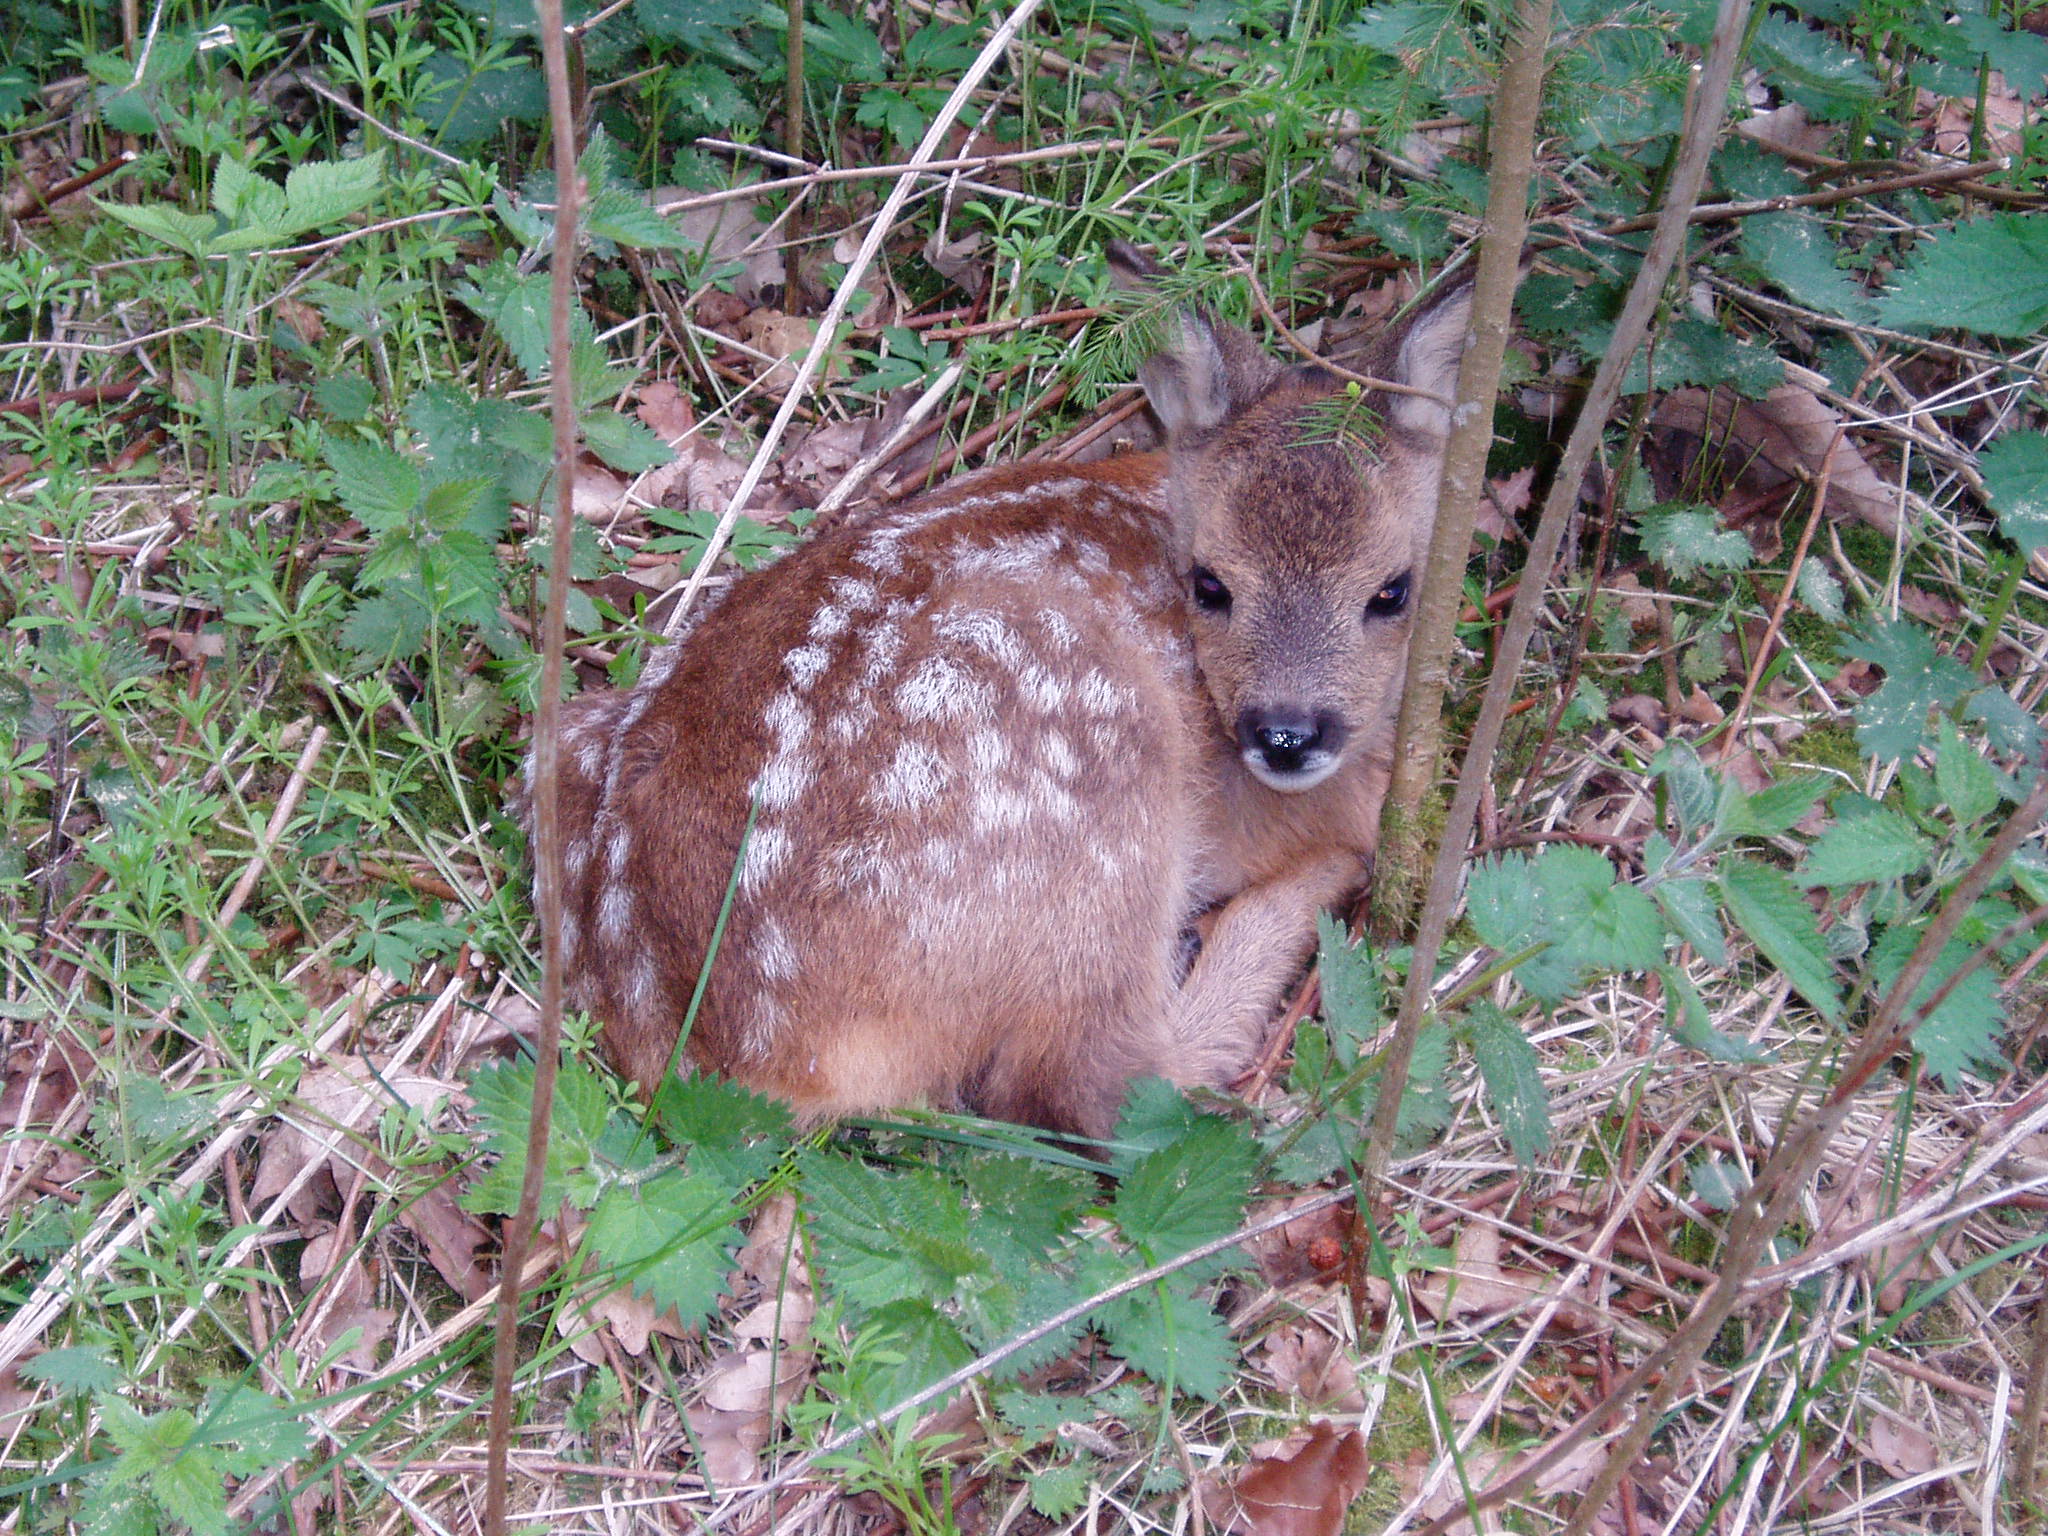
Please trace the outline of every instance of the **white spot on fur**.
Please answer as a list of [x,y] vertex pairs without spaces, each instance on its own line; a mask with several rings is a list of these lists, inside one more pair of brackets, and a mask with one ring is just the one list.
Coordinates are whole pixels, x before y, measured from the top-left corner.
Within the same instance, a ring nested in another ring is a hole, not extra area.
[[830,719],[827,726],[827,733],[837,744],[850,745],[862,738],[874,724],[877,712],[873,703],[863,698],[857,700],[841,712]]
[[571,880],[580,878],[589,864],[593,850],[589,839],[581,837],[570,840],[564,851],[564,872]]
[[874,798],[882,808],[894,810],[911,810],[928,805],[937,798],[950,778],[950,772],[940,755],[930,746],[914,741],[905,741],[899,745],[894,759],[875,785]]
[[606,868],[610,882],[617,883],[623,875],[631,850],[632,837],[630,829],[622,825],[616,828],[608,840],[606,850]]
[[772,734],[776,737],[778,750],[791,751],[803,741],[810,729],[809,717],[792,694],[780,694],[769,703],[762,718]]
[[933,631],[940,637],[972,648],[1014,671],[1025,665],[1025,653],[1018,634],[997,614],[988,610],[954,609],[939,614],[933,622]]
[[640,1019],[650,1019],[656,1002],[657,982],[655,966],[652,956],[644,952],[635,957],[629,969],[625,986],[625,1007],[630,1016]]
[[880,590],[873,582],[854,577],[841,575],[833,577],[828,584],[836,601],[842,605],[851,613],[867,612],[876,607],[880,600]]
[[[1030,797],[1014,787],[1000,783],[982,783],[976,785],[971,799],[970,812],[975,829],[983,834],[1022,827],[1031,820],[1035,809]],[[1007,873],[999,861],[991,870],[992,875]]]
[[581,941],[581,925],[573,913],[566,911],[562,913],[559,931],[562,957],[565,964],[573,964]]
[[783,659],[783,666],[797,692],[807,691],[830,664],[830,654],[823,646],[808,645],[789,652]]
[[1039,663],[1027,660],[1017,669],[1016,680],[1019,697],[1028,705],[1042,713],[1051,714],[1061,712],[1068,706],[1069,694],[1064,680]]
[[1079,634],[1069,618],[1057,609],[1045,608],[1038,611],[1037,618],[1048,639],[1061,651],[1071,650],[1079,642]]
[[831,604],[825,604],[815,611],[807,632],[812,639],[827,639],[834,638],[845,631],[850,622],[850,616],[844,608]]
[[949,551],[947,570],[956,577],[997,576],[1026,580],[1041,576],[1059,555],[1061,544],[1059,535],[1048,532],[1039,532],[979,543],[964,539],[956,541]]
[[598,916],[598,931],[603,938],[614,942],[624,939],[632,924],[634,900],[631,888],[620,882],[614,882],[606,887],[599,901]]
[[968,759],[972,774],[979,779],[986,780],[1000,776],[1008,765],[1009,749],[1004,737],[994,730],[983,729],[972,732],[967,739]]
[[748,840],[740,884],[741,893],[751,894],[776,875],[788,861],[791,846],[787,833],[778,827],[757,825]]
[[860,642],[864,662],[862,685],[870,688],[879,687],[883,681],[894,673],[902,656],[905,638],[901,626],[893,622],[884,622],[863,634]]
[[826,863],[841,889],[868,893],[878,897],[891,898],[899,893],[901,886],[901,870],[879,837],[871,836],[838,846],[827,855]]
[[1076,541],[1075,550],[1076,561],[1083,570],[1095,575],[1106,575],[1110,569],[1110,560],[1105,550],[1098,544],[1089,540]]
[[993,690],[986,680],[974,677],[961,664],[946,656],[927,657],[895,691],[895,701],[907,719],[929,721],[956,721],[971,718],[992,719]]
[[1114,682],[1098,669],[1091,669],[1082,680],[1080,687],[1080,700],[1084,709],[1091,714],[1102,716],[1114,716],[1128,712],[1134,705],[1135,699],[1130,689]]
[[769,1055],[776,1036],[787,1029],[789,1022],[787,1011],[781,1001],[770,994],[762,993],[753,999],[751,1011],[742,1027],[739,1054],[743,1059],[755,1061],[765,1060]]
[[754,936],[753,951],[756,964],[763,979],[772,984],[785,982],[794,978],[800,967],[799,957],[782,926],[772,918],[761,923]]
[[575,733],[574,758],[576,769],[586,780],[598,780],[604,765],[606,752],[609,742],[603,731],[595,726],[595,722],[589,722]]
[[808,753],[784,752],[773,758],[757,776],[752,786],[752,792],[763,811],[783,810],[795,803],[809,787],[815,776],[814,764]]
[[1070,779],[1076,776],[1080,769],[1080,761],[1072,746],[1064,735],[1056,731],[1050,731],[1040,738],[1039,750],[1048,768],[1055,777],[1062,779]]

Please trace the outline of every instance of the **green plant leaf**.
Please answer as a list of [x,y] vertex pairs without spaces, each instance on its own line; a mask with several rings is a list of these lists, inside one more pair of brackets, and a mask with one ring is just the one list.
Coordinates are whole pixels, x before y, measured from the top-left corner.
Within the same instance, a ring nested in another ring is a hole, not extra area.
[[[1171,1381],[1176,1389],[1211,1401],[1221,1396],[1231,1383],[1238,1353],[1227,1329],[1212,1307],[1176,1279],[1163,1282],[1104,1305],[1091,1320],[1125,1362],[1159,1384]],[[1084,1281],[1099,1289],[1124,1273],[1111,1255],[1084,1269]]]
[[285,217],[294,235],[344,220],[372,203],[384,185],[385,150],[379,148],[359,158],[334,161],[310,161],[294,166],[287,175],[284,189]]
[[258,231],[264,240],[284,236],[286,196],[283,190],[233,157],[223,154],[216,164],[212,190],[212,206],[235,232]]
[[219,226],[215,215],[189,213],[166,204],[151,204],[132,207],[94,198],[95,206],[145,235],[197,259],[206,253]]
[[1691,743],[1681,738],[1668,739],[1651,764],[1652,771],[1661,775],[1666,785],[1669,803],[1683,834],[1692,836],[1710,827],[1714,822],[1721,792],[1719,780],[1703,763]]
[[1654,887],[1653,896],[1673,931],[1694,947],[1703,960],[1717,967],[1725,965],[1727,956],[1718,908],[1706,880],[1694,878],[1666,880]]
[[643,1181],[611,1184],[591,1212],[585,1238],[604,1266],[662,1309],[674,1308],[686,1327],[714,1313],[742,1236],[731,1220],[736,1213],[731,1186],[721,1179],[670,1169]]
[[2035,432],[2013,430],[2004,434],[1979,453],[1979,464],[1987,499],[1998,515],[2000,531],[2028,557],[2048,543],[2048,437]]
[[1725,829],[1734,836],[1775,837],[1788,831],[1808,814],[1830,787],[1831,780],[1819,775],[1798,775],[1771,783],[1747,796],[1732,824]]
[[21,1362],[18,1368],[20,1376],[44,1383],[70,1394],[109,1392],[125,1379],[104,1348],[98,1346],[72,1345],[48,1350]]
[[1964,739],[1952,720],[1945,715],[1938,721],[1934,776],[1938,793],[1959,827],[1967,827],[1996,810],[2001,798],[1999,774],[1977,749]]
[[1880,96],[1882,84],[1858,52],[1778,11],[1766,14],[1754,30],[1751,58],[1772,81],[1816,119],[1834,121],[1849,116]]
[[765,1176],[780,1162],[795,1126],[787,1105],[728,1080],[694,1072],[686,1077],[670,1075],[654,1093],[649,1111],[673,1144],[686,1149],[690,1168],[720,1180],[734,1195]]
[[1547,1093],[1540,1074],[1536,1050],[1518,1023],[1492,1003],[1480,1000],[1469,1005],[1461,1022],[1489,1097],[1516,1161],[1526,1166],[1550,1146],[1552,1132]]
[[1800,303],[1863,325],[1875,319],[1876,306],[1860,285],[1837,263],[1840,251],[1824,223],[1808,215],[1789,211],[1752,216],[1742,222],[1741,251],[1783,292]]
[[864,1318],[862,1332],[870,1350],[892,1357],[866,1381],[880,1402],[893,1402],[919,1390],[971,1361],[976,1356],[953,1321],[929,1300],[922,1297],[900,1297],[875,1309]]
[[1382,1021],[1383,999],[1378,969],[1367,945],[1352,946],[1345,925],[1332,914],[1318,913],[1318,967],[1323,1015],[1334,1037],[1345,1042],[1350,1051],[1340,1055],[1347,1064],[1355,1059],[1356,1045],[1376,1033]]
[[403,526],[418,509],[424,490],[422,475],[415,462],[385,447],[355,439],[336,436],[327,438],[323,451],[336,476],[336,496],[346,510],[372,532],[384,532]]
[[871,1310],[908,1293],[920,1293],[938,1302],[951,1299],[964,1278],[990,1274],[991,1259],[974,1244],[956,1186],[928,1168],[884,1174],[855,1159],[815,1151],[798,1158],[804,1209],[821,1272],[833,1292],[861,1311]]
[[1965,223],[1925,241],[1915,249],[1897,285],[1880,305],[1880,321],[1886,325],[1903,330],[1965,329],[1992,336],[2025,339],[2048,327],[2048,213],[1999,214]]
[[1682,507],[1646,513],[1640,523],[1644,552],[1682,580],[1702,571],[1728,571],[1744,569],[1754,561],[1754,551],[1743,533],[1723,527],[1712,510],[1696,507]]
[[1660,970],[1666,993],[1665,1029],[1679,1042],[1716,1060],[1739,1063],[1767,1061],[1771,1053],[1752,1042],[1731,1037],[1713,1026],[1710,1012],[1697,990],[1683,972],[1668,965]]
[[1842,1005],[1826,949],[1813,914],[1783,872],[1744,857],[1725,860],[1718,869],[1716,883],[1729,914],[1757,946],[1760,952],[1785,975],[1795,989],[1830,1021],[1841,1022]]
[[1855,707],[1858,740],[1870,754],[1881,759],[1907,758],[1917,752],[1926,737],[1928,712],[1953,706],[1976,682],[1967,667],[1939,652],[1927,631],[1907,620],[1878,618],[1843,643],[1851,654],[1881,666],[1887,675],[1879,688]]
[[1147,1264],[1160,1262],[1235,1230],[1242,1213],[1257,1160],[1256,1144],[1242,1129],[1218,1117],[1205,1116],[1179,1139],[1144,1156],[1120,1184],[1112,1201],[1112,1213],[1127,1239],[1144,1255]]
[[1864,814],[1839,818],[1822,833],[1793,877],[1799,884],[1842,889],[1864,883],[1900,878],[1926,867],[1932,846],[1903,816],[1881,808]]
[[[2006,1016],[1999,992],[2000,979],[1994,966],[1981,965],[1962,980],[1914,1032],[1911,1044],[1925,1059],[1928,1070],[1953,1088],[1967,1075],[1999,1076],[2007,1067],[1998,1047]],[[1870,964],[1873,977],[1884,991],[1891,992],[1924,930],[1924,923],[1888,927],[1872,947]],[[1918,1009],[1975,951],[1975,946],[1954,939],[1943,948],[1912,997],[1911,1008]]]
[[586,444],[604,462],[624,473],[636,475],[674,460],[675,452],[643,423],[608,410],[597,410],[585,414],[579,419]]
[[1092,1468],[1086,1461],[1075,1460],[1026,1474],[1031,1508],[1044,1519],[1063,1523],[1081,1507],[1092,1481]]

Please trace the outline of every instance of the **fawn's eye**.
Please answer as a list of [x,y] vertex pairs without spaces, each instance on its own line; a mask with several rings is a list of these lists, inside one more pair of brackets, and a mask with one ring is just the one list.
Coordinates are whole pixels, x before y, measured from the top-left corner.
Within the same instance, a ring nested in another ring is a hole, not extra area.
[[1230,590],[1207,567],[1198,565],[1193,568],[1191,579],[1191,589],[1193,598],[1197,606],[1206,611],[1219,613],[1228,611],[1232,600]]
[[1367,618],[1390,617],[1399,614],[1406,608],[1409,599],[1411,578],[1409,573],[1404,572],[1386,583],[1366,604],[1366,614]]

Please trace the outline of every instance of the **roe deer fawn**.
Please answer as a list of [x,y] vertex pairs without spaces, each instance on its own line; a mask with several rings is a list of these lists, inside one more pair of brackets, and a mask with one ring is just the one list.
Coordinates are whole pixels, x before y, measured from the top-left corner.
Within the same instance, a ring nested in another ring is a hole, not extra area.
[[[1312,948],[1315,913],[1362,884],[1372,850],[1404,667],[1410,587],[1430,533],[1470,297],[1442,296],[1378,342],[1367,368],[1418,393],[1369,392],[1356,403],[1328,370],[1277,364],[1248,334],[1190,310],[1173,316],[1171,342],[1140,371],[1168,449],[1089,465],[1016,464],[959,477],[914,500],[820,532],[773,565],[743,576],[689,638],[654,653],[634,688],[571,703],[562,730],[567,998],[600,1018],[612,1063],[650,1091],[667,1069],[708,950],[711,970],[681,1059],[786,1099],[807,1119],[924,1101],[1096,1138],[1110,1132],[1130,1079],[1156,1073],[1184,1086],[1225,1084],[1252,1062],[1282,990]],[[1184,979],[1183,934],[1213,908],[1213,926]],[[710,942],[730,882],[735,896],[717,949]],[[1125,247],[1123,269],[1153,270]]]

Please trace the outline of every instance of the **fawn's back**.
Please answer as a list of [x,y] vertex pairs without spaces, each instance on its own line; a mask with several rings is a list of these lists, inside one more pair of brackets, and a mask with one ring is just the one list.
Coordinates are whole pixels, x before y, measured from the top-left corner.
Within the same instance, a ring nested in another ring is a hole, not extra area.
[[[1370,855],[1405,647],[1407,591],[1434,505],[1446,411],[1419,395],[1347,400],[1322,370],[1282,370],[1242,334],[1191,313],[1143,376],[1171,449],[1083,467],[1012,465],[957,479],[910,503],[820,533],[769,568],[742,577],[687,640],[655,653],[634,689],[574,701],[563,726],[564,952],[572,1004],[598,1016],[614,1064],[647,1087],[665,1073],[708,954],[702,1000],[681,1058],[786,1098],[809,1118],[925,1101],[1093,1136],[1106,1133],[1132,1076],[1220,1086],[1243,1069],[1312,938],[1314,913],[1361,882]],[[1375,371],[1445,394],[1465,324],[1462,297],[1440,303],[1383,346]],[[1215,908],[1199,957],[1183,976],[1190,921]]]

